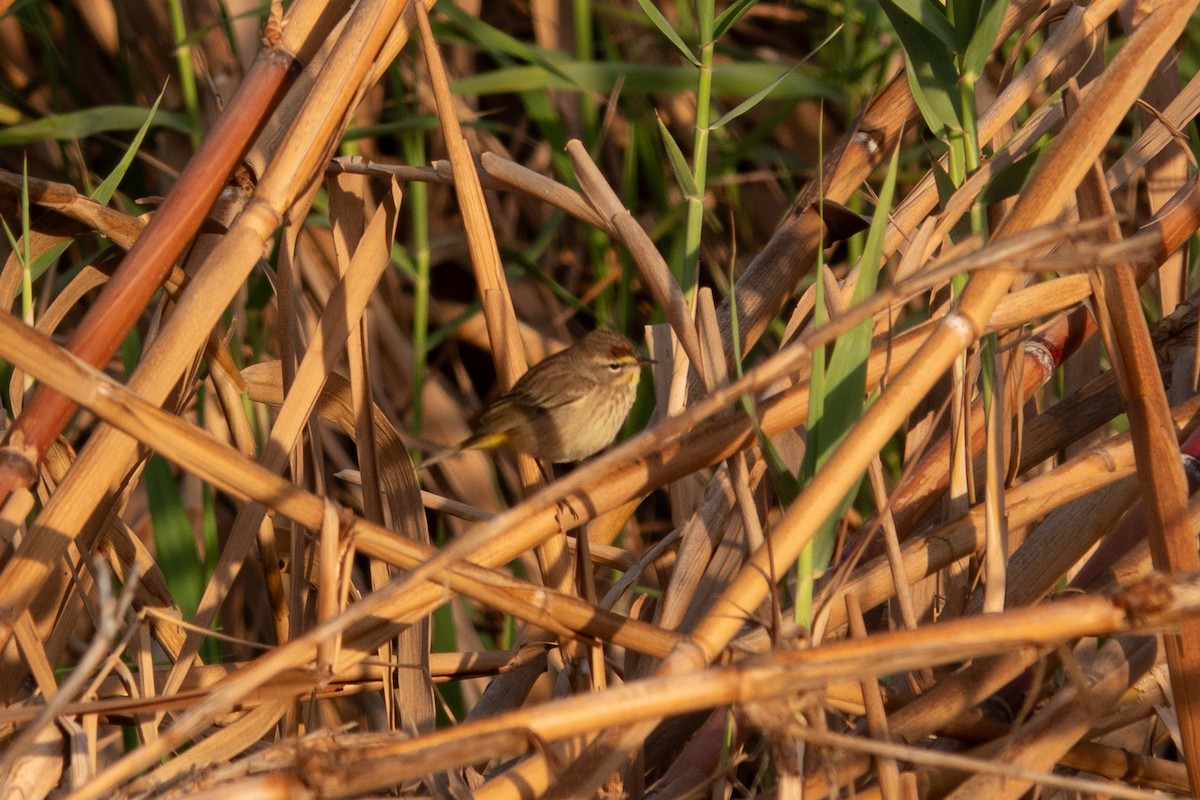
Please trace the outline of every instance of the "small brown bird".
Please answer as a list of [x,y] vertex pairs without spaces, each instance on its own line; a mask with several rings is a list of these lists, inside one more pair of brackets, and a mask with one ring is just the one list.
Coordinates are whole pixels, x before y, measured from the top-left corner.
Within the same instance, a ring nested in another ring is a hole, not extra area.
[[459,452],[470,449],[488,450],[503,447],[556,463],[579,461],[601,450],[613,441],[634,404],[642,366],[653,361],[638,355],[632,343],[622,335],[609,331],[592,331],[576,344],[532,366],[510,390],[495,400],[482,414],[473,434],[459,445],[436,454],[420,465],[425,468]]

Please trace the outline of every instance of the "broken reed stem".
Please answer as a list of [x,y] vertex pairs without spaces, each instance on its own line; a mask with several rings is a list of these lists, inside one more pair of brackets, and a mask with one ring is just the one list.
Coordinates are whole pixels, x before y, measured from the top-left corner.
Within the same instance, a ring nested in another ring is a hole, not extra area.
[[[112,357],[195,234],[224,185],[297,72],[297,54],[282,42],[261,51],[232,98],[226,113],[219,118],[127,254],[119,268],[75,328],[67,348],[86,363],[100,368]],[[16,462],[12,458],[0,460],[0,503],[7,498],[14,487],[30,482],[46,451],[65,426],[76,407],[67,397],[41,386],[6,435],[4,445],[19,459],[28,460],[32,466],[13,472]],[[297,19],[296,35],[303,30]],[[300,9],[313,3],[300,3]]]

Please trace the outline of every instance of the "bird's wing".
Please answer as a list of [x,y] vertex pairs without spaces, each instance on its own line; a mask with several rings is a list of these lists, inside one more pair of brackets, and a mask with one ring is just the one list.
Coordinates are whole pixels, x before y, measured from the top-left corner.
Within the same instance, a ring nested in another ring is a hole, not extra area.
[[543,409],[560,407],[572,403],[585,393],[588,387],[580,383],[578,379],[564,374],[562,380],[541,381],[540,387],[522,379],[515,384],[513,388],[499,398],[497,404],[508,402],[528,408]]

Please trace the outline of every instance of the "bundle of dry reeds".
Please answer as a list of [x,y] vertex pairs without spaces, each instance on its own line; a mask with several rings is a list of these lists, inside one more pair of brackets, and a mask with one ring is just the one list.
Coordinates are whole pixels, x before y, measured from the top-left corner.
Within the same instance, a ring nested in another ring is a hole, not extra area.
[[[857,797],[1159,796],[1200,790],[1200,519],[1195,274],[1186,246],[1200,223],[1192,125],[1199,95],[1196,2],[891,0],[865,8],[764,2],[411,4],[404,0],[308,1],[0,3],[0,216],[4,223],[0,332],[8,420],[0,458],[0,766],[5,797]],[[520,455],[467,453],[419,473],[413,462],[465,437],[478,410],[540,359],[595,327],[620,329],[656,360],[618,445],[570,469]]]

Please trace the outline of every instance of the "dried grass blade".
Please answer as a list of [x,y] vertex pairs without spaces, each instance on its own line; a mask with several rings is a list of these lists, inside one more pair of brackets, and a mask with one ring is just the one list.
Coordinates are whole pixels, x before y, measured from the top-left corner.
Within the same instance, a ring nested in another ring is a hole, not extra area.
[[[365,314],[347,340],[347,357],[350,373],[350,401],[354,416],[354,436],[363,493],[364,517],[382,526],[386,524],[378,435],[369,366],[371,362],[368,346],[370,339]],[[381,645],[378,656],[383,664],[405,664],[405,669],[391,672],[384,684],[383,700],[390,717],[418,730],[431,730],[436,722],[428,671],[430,624],[428,619],[400,631],[395,642]],[[370,193],[369,181],[365,177],[342,174],[327,178],[338,275],[344,278],[353,254],[362,243],[364,219]],[[373,559],[369,565],[372,589],[380,589],[393,577],[391,568],[385,563]],[[409,458],[401,452],[395,467],[410,471],[408,483],[415,488],[416,476]],[[428,542],[423,519],[416,529],[400,528]]]
[[[1011,412],[1006,408],[1007,392],[998,387],[984,404],[986,441],[982,458],[985,462],[985,520],[986,545],[985,564],[986,582],[983,607],[985,612],[996,612],[1005,609],[1009,548],[1009,526],[1005,503],[1004,475],[1006,471],[1004,461],[1007,429],[1005,423]],[[993,375],[1004,375],[1000,353],[984,347],[980,358],[993,357]]]
[[[1200,604],[1199,576],[1155,577],[1144,586],[1116,598],[1078,597],[1031,609],[996,614],[993,626],[980,626],[976,620],[954,620],[927,629],[887,633],[829,644],[812,650],[778,651],[738,665],[700,670],[683,682],[666,675],[615,688],[601,694],[564,698],[422,737],[355,745],[322,756],[319,773],[349,781],[369,766],[387,763],[391,780],[414,775],[414,771],[432,769],[427,757],[441,752],[438,768],[446,769],[479,755],[457,748],[447,753],[450,744],[507,730],[519,729],[540,740],[556,741],[594,731],[726,704],[774,700],[852,676],[867,676],[956,661],[968,657],[1022,650],[1032,652],[1035,645],[1057,643],[1078,636],[1143,628],[1185,618]],[[1145,589],[1171,599],[1148,619],[1139,616],[1152,608],[1134,599]],[[477,798],[504,797],[505,774],[477,790]],[[373,788],[359,785],[358,792]]]
[[[860,684],[865,706],[865,713],[871,738],[885,742],[890,741],[887,718],[876,679],[866,679]],[[899,769],[896,760],[885,757],[879,757],[875,759],[883,800],[899,800]],[[845,594],[846,614],[851,635],[860,640],[868,635],[862,615],[862,609],[856,596],[852,594]]]
[[[1138,478],[1147,519],[1152,557],[1156,568],[1170,572],[1196,570],[1200,565],[1187,514],[1188,485],[1179,457],[1165,393],[1142,311],[1131,266],[1104,269],[1106,297],[1101,298],[1111,317],[1115,342],[1114,362],[1121,364],[1118,385],[1122,385],[1138,466]],[[1184,747],[1184,756],[1193,790],[1200,791],[1200,620],[1185,621],[1179,633],[1165,637],[1172,686]],[[1093,214],[1111,212],[1111,203],[1099,166],[1094,166],[1080,201],[1094,204],[1083,211]]]
[[[130,788],[131,792],[149,792],[182,775],[210,764],[228,761],[265,737],[290,708],[290,703],[263,703],[243,714],[234,722],[221,728],[192,747],[159,766],[132,784]],[[83,786],[79,794],[86,796],[89,786]]]
[[[479,179],[477,166],[457,120],[455,101],[451,94],[445,68],[424,7],[416,4],[417,19],[429,75],[448,152],[455,177],[454,186],[463,218],[466,238],[480,297],[484,305],[484,315],[501,389],[508,390],[528,368],[509,289]],[[574,568],[568,555],[564,533],[542,542],[538,551],[539,561],[547,583],[559,591],[570,592],[574,585]],[[524,488],[529,492],[542,484],[541,470],[529,455],[518,454],[518,468]],[[565,640],[562,645],[572,654],[575,649],[574,643]],[[450,562],[448,558],[442,558],[442,567]]]
[[[282,48],[264,50],[230,102],[229,112],[221,116],[158,210],[129,251],[124,262],[72,334],[70,348],[79,358],[99,367],[113,355],[202,222],[226,180],[288,84],[295,56]],[[6,437],[37,464],[75,408],[62,394],[40,390]],[[0,497],[6,497],[20,478],[9,470],[0,468]]]
[[[1136,496],[1136,480],[1131,476],[1078,499],[1051,512],[1034,530],[1009,559],[1005,602],[1010,607],[1029,605],[1037,602],[1050,592],[1071,567],[1087,554],[1088,550],[1107,534],[1130,507]],[[980,611],[983,605],[973,602],[966,613]]]
[[424,7],[417,4],[417,18],[430,79],[454,176],[454,185],[463,218],[466,239],[481,300],[494,291],[501,297],[494,314],[486,314],[491,345],[503,389],[509,388],[527,369],[523,347],[516,337],[516,319],[509,290],[479,180],[476,164],[457,119],[455,101],[450,91],[444,65]]
[[[696,635],[709,660],[721,650],[739,626],[745,609],[756,607],[773,583],[761,577],[778,575],[781,564],[790,563],[863,468],[958,353],[985,328],[986,320],[1010,285],[1009,275],[985,272],[971,279],[956,309],[932,333],[913,362],[906,366],[838,448],[827,469],[820,471],[772,533],[772,547],[759,549],[750,565],[720,600]],[[1161,7],[1132,35],[1056,142],[1038,174],[996,235],[1011,235],[1048,220],[1056,214],[1085,172],[1079,165],[1081,152],[1098,153],[1162,54],[1175,42],[1196,2]],[[695,654],[688,653],[672,668],[687,668]]]
[[[91,265],[82,269],[55,298],[48,308],[46,308],[37,320],[36,328],[44,333],[52,334],[66,315],[86,294],[107,281],[108,277]],[[12,400],[12,412],[14,416],[19,416],[24,405],[25,381],[25,372],[15,369],[10,379],[10,396]]]
[[641,276],[665,315],[698,375],[705,376],[707,368],[696,327],[682,291],[652,240],[621,202],[580,141],[572,139],[567,146],[576,174],[586,198],[627,247]]
[[735,499],[727,466],[716,470],[705,488],[704,495],[694,512],[680,528],[680,542],[670,582],[665,589],[658,613],[659,624],[669,630],[684,629],[684,616],[700,604],[697,589],[704,577],[715,552],[722,541],[733,533],[728,521]]
[[[44,339],[26,336],[24,347],[4,352],[16,363],[44,365],[38,378],[73,393],[74,397],[112,424],[141,435],[150,446],[169,454],[183,465],[230,494],[271,503],[274,509],[312,529],[320,528],[325,515],[326,501],[300,489],[260,465],[253,464],[226,445],[212,441],[181,420],[145,403],[114,383],[70,359]],[[466,563],[446,575],[450,587],[464,592],[476,600],[542,625],[605,640],[657,654],[665,653],[679,637],[656,628],[597,608],[566,595],[559,600],[544,588],[507,579]],[[409,569],[427,562],[437,552],[363,520],[356,520],[346,536],[367,555],[389,558],[396,566]],[[445,601],[445,585],[441,579],[423,589],[424,595],[410,593],[400,599],[407,611],[392,608],[389,618],[404,622],[418,609]],[[368,599],[350,609],[346,615],[358,620],[376,606],[397,601],[397,584],[393,583],[387,590],[370,595]],[[514,554],[503,551],[482,556],[483,560],[495,564],[507,562]],[[0,327],[20,324],[0,315]],[[104,386],[91,392],[86,387],[97,381]],[[558,613],[565,613],[564,622],[555,622]]]
[[[1187,183],[1190,166],[1195,166],[1195,159],[1186,146],[1186,137],[1177,125],[1163,125],[1173,133],[1168,143],[1176,146],[1165,147],[1146,163],[1145,177],[1148,205],[1152,212],[1156,211]],[[1157,121],[1158,109],[1183,96],[1177,56],[1173,54],[1162,61],[1147,86],[1140,115],[1144,126]],[[1164,316],[1170,314],[1184,298],[1187,274],[1186,253],[1181,251],[1171,255],[1158,271],[1159,281],[1160,311]]]
[[[1040,708],[1035,716],[1022,726],[999,748],[986,747],[982,749],[992,764],[1019,766],[1029,770],[1050,770],[1071,747],[1087,734],[1096,719],[1113,707],[1135,681],[1154,664],[1157,643],[1153,637],[1119,637],[1109,640],[1097,653],[1094,643],[1089,640],[1081,647],[1091,649],[1085,656],[1085,666],[1071,683]],[[967,800],[984,797],[1000,800],[1016,800],[1030,788],[1030,782],[1002,774],[973,774],[947,796],[947,800]]]
[[[79,194],[71,185],[27,177],[30,200],[38,206],[53,210],[114,242],[123,249],[129,250],[147,225],[144,220],[107,207],[97,201]],[[15,197],[20,196],[22,176],[0,169],[0,192]],[[11,302],[5,293],[4,298]]]
[[[298,161],[294,151],[274,161],[259,185],[255,203],[248,205],[221,241],[206,257],[155,343],[145,353],[128,385],[141,395],[162,403],[195,357],[230,300],[259,258],[293,197],[284,191],[296,180]],[[109,428],[102,428],[91,437],[87,447],[45,507],[21,547],[21,557],[11,560],[0,574],[0,607],[22,610],[33,601],[68,544],[82,533],[85,542],[95,535],[96,517],[101,519],[112,503],[114,483],[136,463],[137,449],[135,441]],[[284,43],[303,44],[319,15],[336,13],[337,6],[323,3],[297,3],[290,11],[295,17],[284,33]],[[309,116],[335,127],[342,116],[330,112],[348,104],[339,74],[330,76],[335,92],[306,107]],[[379,32],[375,5],[362,4],[354,11],[364,54],[386,31]],[[11,637],[10,623],[0,618],[0,645]],[[383,4],[390,12],[398,13],[399,0],[389,0]],[[299,130],[309,131],[305,125],[291,131],[300,142]],[[267,198],[279,206],[268,205]],[[328,135],[323,144],[335,137]]]
[[[389,194],[374,215],[344,277],[330,297],[317,330],[297,370],[296,378],[275,422],[262,456],[262,467],[273,473],[283,472],[290,453],[308,420],[325,380],[340,352],[340,347],[357,323],[381,274],[390,265],[390,246],[398,218],[400,199],[399,186],[393,185]],[[260,503],[252,503],[241,509],[234,523],[216,569],[197,611],[196,623],[204,629],[210,625],[241,566],[260,526],[264,523],[267,507]],[[200,643],[199,637],[191,635],[165,689],[168,693],[176,690]],[[328,564],[323,576],[337,573],[334,565]]]
[[[1052,472],[1032,479],[1009,490],[1006,499],[1010,526],[1018,527],[1033,523],[1055,509],[1131,475],[1136,467],[1130,434],[1126,433],[1111,438],[1077,456]],[[965,517],[948,522],[905,544],[902,549],[908,582],[912,583],[977,550],[982,544],[983,520],[980,510],[974,510]],[[885,559],[881,557],[858,569],[843,588],[856,593],[865,607],[870,608],[887,599],[894,587],[891,571]],[[1186,436],[1200,424],[1200,397],[1194,397],[1172,410],[1178,436]],[[832,603],[830,627],[843,625],[838,603]]]
[[481,166],[485,173],[513,188],[524,192],[566,212],[596,228],[614,236],[619,234],[604,217],[576,191],[560,183],[509,160],[492,153],[484,152],[480,157]]
[[1110,192],[1122,185],[1139,169],[1149,162],[1153,155],[1162,152],[1176,135],[1176,131],[1184,128],[1190,120],[1200,113],[1200,72],[1189,80],[1187,85],[1176,94],[1170,102],[1144,131],[1136,142],[1106,172],[1106,180]]

